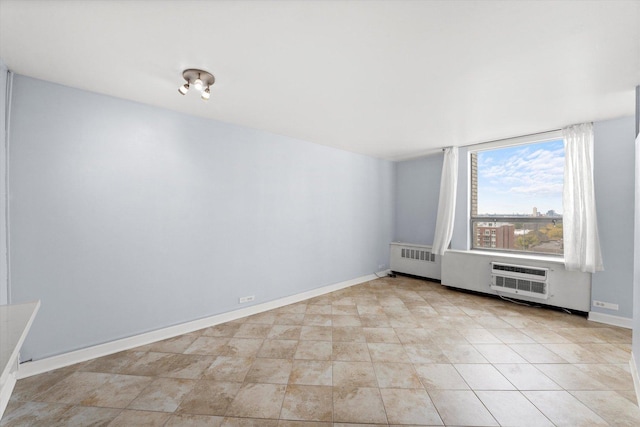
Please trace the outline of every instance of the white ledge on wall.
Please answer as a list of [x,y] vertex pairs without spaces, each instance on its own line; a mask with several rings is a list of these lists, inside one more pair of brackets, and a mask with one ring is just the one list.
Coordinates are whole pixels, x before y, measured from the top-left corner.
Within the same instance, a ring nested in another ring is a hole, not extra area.
[[0,305],[0,368],[2,372],[0,376],[0,417],[1,419],[17,380],[19,352],[40,306],[40,301],[20,304]]
[[517,253],[496,251],[480,250],[453,250],[451,249],[446,252],[483,256],[495,258],[495,257],[508,258],[515,260],[529,261],[539,261],[547,263],[552,263],[564,265],[564,257],[558,257],[533,254],[523,254]]
[[640,378],[638,373],[638,369],[635,362],[635,358],[633,352],[631,354],[630,362],[629,360],[630,370],[634,386],[637,401],[640,402]]

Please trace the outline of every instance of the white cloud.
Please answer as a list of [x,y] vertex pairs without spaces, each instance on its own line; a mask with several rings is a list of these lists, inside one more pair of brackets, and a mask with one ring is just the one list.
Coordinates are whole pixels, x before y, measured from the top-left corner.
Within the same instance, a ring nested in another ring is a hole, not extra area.
[[479,213],[531,213],[532,207],[537,206],[541,212],[552,209],[561,212],[564,165],[564,149],[556,143],[553,149],[529,146],[488,151],[479,153],[478,174],[479,194],[478,207]]

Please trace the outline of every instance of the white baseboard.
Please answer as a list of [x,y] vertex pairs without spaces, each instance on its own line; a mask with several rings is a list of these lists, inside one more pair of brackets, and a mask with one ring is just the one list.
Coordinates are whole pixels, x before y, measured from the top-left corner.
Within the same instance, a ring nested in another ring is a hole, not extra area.
[[596,312],[590,311],[588,315],[588,320],[629,329],[633,329],[633,319],[612,315]]
[[635,358],[632,352],[630,361],[629,361],[632,378],[636,395],[636,401],[640,406],[640,377],[638,373],[638,368],[635,362]]
[[129,337],[93,346],[31,362],[24,363],[19,366],[17,378],[20,379],[90,360],[177,336],[273,309],[305,300],[379,278],[388,274],[389,270],[385,270],[374,274],[364,276],[319,288],[271,301],[240,309],[192,321]]

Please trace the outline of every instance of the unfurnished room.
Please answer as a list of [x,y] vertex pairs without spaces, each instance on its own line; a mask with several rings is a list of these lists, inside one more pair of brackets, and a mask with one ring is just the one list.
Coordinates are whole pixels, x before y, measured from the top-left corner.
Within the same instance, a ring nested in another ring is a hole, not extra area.
[[0,426],[210,426],[214,427],[527,426],[639,426],[640,417],[640,0],[515,1],[323,0],[134,0],[130,1],[0,0]]

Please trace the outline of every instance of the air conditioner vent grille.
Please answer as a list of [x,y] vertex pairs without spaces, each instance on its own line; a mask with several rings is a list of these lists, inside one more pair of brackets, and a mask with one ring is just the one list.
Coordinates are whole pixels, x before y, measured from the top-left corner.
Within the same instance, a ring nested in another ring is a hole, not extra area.
[[546,294],[546,283],[538,282],[531,282],[531,292],[542,294]]
[[542,295],[546,295],[546,283],[514,278],[513,277],[495,276],[495,282],[494,286],[511,290],[523,291]]
[[523,266],[517,266],[501,264],[493,264],[493,270],[525,274],[541,276],[543,277],[546,276],[546,270],[542,269],[534,268]]

